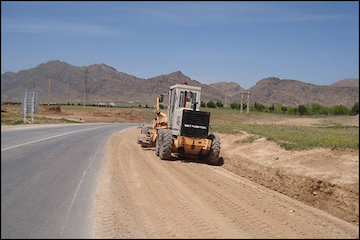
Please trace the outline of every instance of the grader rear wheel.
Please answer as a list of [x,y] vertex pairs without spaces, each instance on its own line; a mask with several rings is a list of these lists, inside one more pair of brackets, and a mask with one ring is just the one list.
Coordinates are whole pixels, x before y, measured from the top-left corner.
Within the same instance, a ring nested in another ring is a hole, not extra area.
[[173,143],[172,134],[171,130],[167,129],[165,129],[162,133],[162,135],[160,143],[160,148],[159,155],[160,159],[164,160],[168,160],[171,159],[171,155]]
[[220,138],[215,134],[211,134],[211,138],[212,142],[210,152],[207,158],[208,162],[209,162],[214,165],[218,165],[220,160],[219,161],[220,149]]

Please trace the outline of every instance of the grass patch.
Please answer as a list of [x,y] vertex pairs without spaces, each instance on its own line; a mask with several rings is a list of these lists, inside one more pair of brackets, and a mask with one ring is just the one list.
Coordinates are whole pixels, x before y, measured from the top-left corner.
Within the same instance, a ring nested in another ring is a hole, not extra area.
[[60,119],[59,120],[66,123],[81,123],[83,122],[71,120],[64,118],[62,118]]
[[13,120],[1,119],[1,124],[8,125],[17,125],[24,124],[23,121]]
[[245,139],[237,140],[233,143],[251,143],[255,141],[255,140],[259,138],[259,136],[253,135],[246,137]]
[[359,131],[357,126],[337,126],[323,127],[313,126],[309,127],[303,126],[289,126],[269,124],[242,124],[231,122],[232,123],[222,122],[214,123],[214,131],[222,133],[228,133],[232,134],[241,131],[245,131],[249,133],[265,137],[268,140],[275,142],[287,150],[301,150],[319,147],[330,148],[342,148],[359,149]]
[[357,126],[348,126],[336,125],[334,126],[319,126],[319,128],[323,128],[336,129],[359,129],[359,127]]

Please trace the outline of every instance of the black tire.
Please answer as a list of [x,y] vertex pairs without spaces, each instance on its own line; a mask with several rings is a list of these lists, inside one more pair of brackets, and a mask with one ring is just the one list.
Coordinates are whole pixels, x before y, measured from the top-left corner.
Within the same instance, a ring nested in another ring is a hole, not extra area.
[[207,159],[208,162],[214,165],[218,165],[219,164],[220,146],[220,140],[219,136],[215,134],[211,134],[211,138],[212,142],[210,152]]
[[155,143],[155,150],[156,156],[159,156],[160,148],[161,141],[163,130],[164,129],[160,129],[159,128],[158,133]]
[[170,129],[167,129],[163,130],[162,136],[160,144],[160,148],[159,155],[160,159],[165,160],[170,160],[171,158],[172,149],[173,143],[172,133]]
[[144,127],[141,128],[141,134],[147,134],[148,132],[148,128],[144,126]]

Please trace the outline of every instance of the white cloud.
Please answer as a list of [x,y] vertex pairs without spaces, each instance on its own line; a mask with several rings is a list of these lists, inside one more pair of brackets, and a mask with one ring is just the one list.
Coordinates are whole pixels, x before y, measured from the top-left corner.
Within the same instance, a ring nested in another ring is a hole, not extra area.
[[112,9],[122,14],[127,14],[135,19],[141,19],[147,21],[158,21],[167,24],[172,24],[182,26],[197,26],[234,23],[276,23],[299,22],[305,22],[326,21],[340,19],[350,18],[355,16],[343,14],[319,13],[304,13],[302,10],[280,4],[267,4],[243,2],[176,2],[172,4],[150,4],[147,6],[136,5],[117,8]]
[[98,37],[106,36],[110,36],[116,34],[116,31],[107,28],[100,25],[92,24],[77,23],[63,22],[51,22],[47,21],[41,22],[31,22],[24,20],[23,23],[15,22],[17,23],[5,23],[1,25],[4,31],[12,32],[31,33],[61,33],[76,34],[92,36],[100,36]]

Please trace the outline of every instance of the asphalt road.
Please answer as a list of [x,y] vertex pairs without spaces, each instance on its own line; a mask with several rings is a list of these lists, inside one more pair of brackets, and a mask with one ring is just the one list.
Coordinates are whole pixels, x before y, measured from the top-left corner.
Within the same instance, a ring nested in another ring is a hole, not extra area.
[[32,128],[5,130],[1,130],[1,238],[94,238],[94,226],[95,222],[93,214],[95,192],[99,175],[103,162],[106,144],[111,134],[129,127],[134,127],[138,124],[83,124],[79,125],[59,126],[41,128]]

